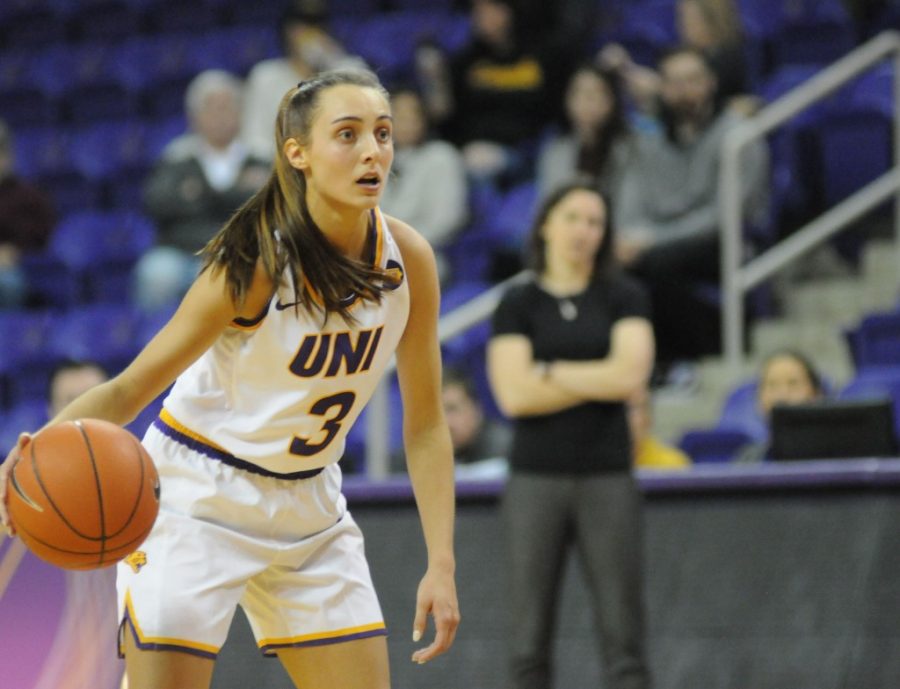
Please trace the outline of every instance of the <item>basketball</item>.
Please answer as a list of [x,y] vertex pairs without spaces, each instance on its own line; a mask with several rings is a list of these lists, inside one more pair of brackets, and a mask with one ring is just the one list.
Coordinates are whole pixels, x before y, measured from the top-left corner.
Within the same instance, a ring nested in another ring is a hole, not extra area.
[[61,568],[82,570],[102,568],[114,564],[137,549],[149,533],[159,510],[159,483],[157,471],[151,459],[137,438],[127,430],[109,422],[96,419],[83,419],[50,426],[37,433],[26,446],[9,476],[9,514],[19,537],[36,556]]

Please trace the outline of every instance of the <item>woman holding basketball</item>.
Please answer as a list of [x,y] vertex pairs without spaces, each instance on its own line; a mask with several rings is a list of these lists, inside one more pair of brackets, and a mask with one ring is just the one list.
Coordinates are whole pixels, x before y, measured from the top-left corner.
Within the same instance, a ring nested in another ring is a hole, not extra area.
[[[330,72],[301,83],[282,98],[275,130],[277,156],[270,180],[229,221],[203,251],[204,269],[172,318],[123,373],[75,400],[52,421],[94,417],[125,424],[175,380],[161,415],[143,438],[160,471],[162,502],[159,519],[138,556],[118,565],[123,643],[130,689],[208,688],[215,659],[238,603],[245,609],[261,650],[278,656],[297,686],[375,689],[390,687],[384,624],[364,556],[361,535],[346,508],[338,465],[348,428],[358,416],[391,356],[396,353],[404,410],[405,444],[428,552],[428,567],[418,589],[412,638],[420,640],[430,613],[435,623],[435,640],[412,655],[421,664],[450,648],[459,619],[454,579],[452,451],[440,401],[440,353],[437,340],[438,286],[433,254],[427,243],[411,228],[376,209],[393,160],[388,94],[368,72]],[[6,478],[28,437],[24,437],[0,470],[0,504],[5,503]]]

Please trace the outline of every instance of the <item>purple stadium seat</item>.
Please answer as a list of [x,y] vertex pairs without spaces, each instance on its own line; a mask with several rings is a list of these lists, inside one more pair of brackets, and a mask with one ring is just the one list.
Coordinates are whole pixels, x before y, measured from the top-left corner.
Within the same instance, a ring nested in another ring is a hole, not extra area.
[[790,65],[819,65],[824,66],[842,57],[850,51],[855,45],[854,29],[851,23],[827,18],[822,19],[789,21],[783,24],[778,34],[774,37],[772,47],[774,64],[779,67]]
[[495,214],[485,221],[485,228],[488,235],[495,246],[502,248],[519,248],[523,246],[525,238],[530,229],[537,202],[537,189],[533,180],[519,184],[504,195],[502,200],[495,209]]
[[19,433],[37,431],[47,420],[47,409],[45,400],[34,399],[22,402],[0,416],[0,459],[5,459],[6,454],[17,442]]
[[17,131],[14,136],[15,156],[18,171],[24,177],[34,179],[49,175],[77,171],[73,164],[71,153],[71,134],[61,128],[49,126],[45,127],[24,128]]
[[146,171],[154,161],[154,157],[147,150],[147,125],[141,120],[131,119],[122,121],[99,122],[76,129],[72,145],[72,153],[75,166],[86,177],[95,181],[102,181],[115,176],[126,175],[133,178],[128,180],[130,184],[137,184],[132,175],[136,171]]
[[98,361],[112,374],[118,373],[136,355],[135,333],[139,317],[129,305],[93,304],[69,310],[59,318],[54,329],[54,335],[50,343],[50,350],[60,358],[88,359]]
[[865,317],[854,330],[853,341],[855,347],[852,352],[858,372],[864,372],[868,369],[883,369],[887,367],[895,367],[900,368],[900,313],[896,312],[870,314]]
[[23,399],[45,396],[47,372],[56,358],[46,345],[53,339],[51,335],[56,313],[49,310],[31,310],[29,311],[0,311],[0,379],[3,385],[3,405],[9,406]]
[[213,3],[200,0],[195,0],[191,2],[183,2],[183,0],[157,0],[152,12],[146,13],[152,29],[159,33],[186,32],[201,32],[216,26],[220,20],[219,8],[215,7]]
[[892,134],[892,117],[876,109],[850,106],[823,114],[816,124],[815,135],[820,161],[822,199],[828,207],[834,205],[887,171],[893,163],[891,150]]
[[52,7],[38,3],[17,3],[13,0],[4,0],[0,5],[3,9],[0,21],[0,36],[6,48],[26,48],[38,45],[49,45],[53,43],[61,42],[66,39],[66,27]]
[[72,271],[59,259],[48,252],[24,253],[21,262],[28,287],[29,301],[49,308],[66,309],[82,301],[84,293],[79,275]]
[[131,271],[138,258],[155,243],[155,228],[151,221],[143,215],[128,211],[115,212],[83,212],[66,217],[59,224],[51,239],[49,252],[80,278],[87,299],[96,301],[127,302],[130,298]]
[[762,441],[768,437],[768,426],[760,414],[757,404],[757,384],[755,379],[744,382],[730,392],[723,403],[717,423],[717,427],[741,429],[757,440]]
[[21,127],[28,127],[50,125],[56,122],[59,117],[60,107],[56,99],[39,89],[29,85],[4,87],[0,85],[0,117],[15,130]]
[[741,448],[756,441],[751,435],[742,429],[732,428],[716,428],[712,429],[691,430],[684,433],[678,442],[678,447],[692,458],[694,463],[726,463],[732,461]]
[[70,8],[70,13],[67,19],[71,31],[80,41],[103,40],[120,40],[135,35],[140,31],[143,17],[141,8],[123,0],[93,0],[88,2],[82,2],[80,6]]

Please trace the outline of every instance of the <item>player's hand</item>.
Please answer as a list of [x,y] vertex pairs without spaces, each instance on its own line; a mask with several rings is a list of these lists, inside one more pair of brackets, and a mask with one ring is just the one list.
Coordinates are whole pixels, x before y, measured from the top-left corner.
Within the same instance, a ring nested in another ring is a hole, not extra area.
[[435,639],[428,647],[417,649],[412,656],[412,661],[422,664],[447,651],[453,643],[460,620],[460,616],[454,577],[452,571],[443,571],[430,567],[418,586],[416,612],[413,628],[413,641],[418,642],[425,633],[429,613],[433,619],[435,628]]
[[9,474],[14,466],[19,460],[22,452],[31,439],[31,435],[27,433],[23,433],[19,435],[18,442],[8,454],[5,460],[0,467],[0,521],[7,533],[11,536],[15,535],[15,530],[9,518],[7,507],[7,491]]

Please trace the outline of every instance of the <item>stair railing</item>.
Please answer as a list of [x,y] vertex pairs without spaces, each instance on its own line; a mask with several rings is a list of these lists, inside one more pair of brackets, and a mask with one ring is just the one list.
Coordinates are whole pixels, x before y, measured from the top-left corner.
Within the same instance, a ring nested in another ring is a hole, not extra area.
[[[721,268],[723,292],[722,309],[722,346],[727,366],[734,376],[740,373],[744,357],[744,298],[746,293],[847,227],[867,212],[894,196],[894,223],[898,249],[900,249],[900,32],[887,30],[865,43],[732,129],[724,138],[719,179],[720,194]],[[764,137],[791,118],[834,92],[849,81],[892,56],[894,73],[893,167],[885,173],[804,226],[747,262],[742,264],[743,247],[740,154],[747,145]]]

